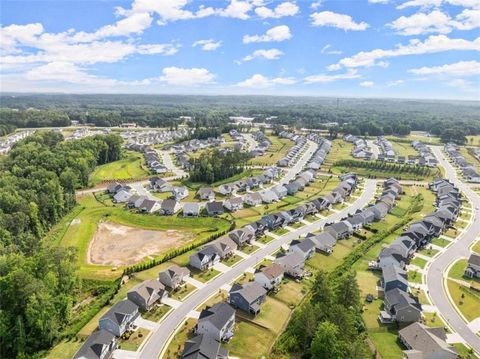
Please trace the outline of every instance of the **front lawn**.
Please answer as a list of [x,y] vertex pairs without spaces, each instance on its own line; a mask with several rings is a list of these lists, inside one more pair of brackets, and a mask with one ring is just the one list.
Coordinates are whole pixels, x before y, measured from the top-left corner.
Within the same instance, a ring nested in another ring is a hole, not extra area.
[[190,318],[182,324],[165,351],[163,358],[164,359],[180,358],[183,351],[185,341],[194,337],[193,329],[196,324],[197,320]]
[[432,240],[432,244],[436,245],[440,247],[446,247],[451,241],[445,239],[443,238],[437,237]]
[[149,333],[150,332],[146,329],[142,328],[138,328],[137,330],[130,334],[124,334],[128,337],[124,339],[120,339],[119,344],[119,349],[131,351],[137,351]]
[[220,272],[212,268],[209,269],[204,271],[200,271],[196,269],[190,268],[192,278],[202,282],[207,282],[219,274],[220,274]]
[[415,265],[423,269],[426,266],[427,262],[425,259],[419,257],[415,257],[411,262],[410,264]]
[[266,244],[274,240],[274,238],[267,235],[263,235],[263,236],[257,239],[258,242],[264,244]]
[[480,316],[479,310],[480,306],[480,294],[452,280],[447,280],[447,287],[452,299],[456,306],[469,322],[473,320]]
[[147,312],[142,313],[142,318],[152,321],[157,322],[165,316],[171,309],[171,307],[167,305],[163,304],[159,305],[154,307],[154,308]]
[[471,248],[472,251],[478,253],[476,254],[480,254],[480,241],[477,241]]
[[451,268],[448,274],[448,277],[466,282],[470,284],[476,284],[478,287],[480,284],[480,279],[474,278],[476,279],[471,279],[463,275],[468,263],[468,259],[459,259],[461,260],[457,260]]
[[196,287],[190,284],[186,283],[176,290],[171,292],[170,293],[171,298],[177,300],[182,300],[188,295],[195,290],[196,290]]
[[259,247],[255,245],[249,245],[242,247],[241,250],[244,253],[249,255],[250,254],[254,252],[259,249]]
[[223,261],[223,265],[224,264],[231,267],[235,265],[237,263],[243,259],[241,256],[234,254],[236,255],[234,255]]
[[407,274],[407,278],[409,282],[411,282],[421,284],[422,282],[422,274],[416,271],[408,271]]
[[435,256],[439,251],[435,249],[431,248],[424,248],[417,252],[419,253],[426,256],[431,257]]

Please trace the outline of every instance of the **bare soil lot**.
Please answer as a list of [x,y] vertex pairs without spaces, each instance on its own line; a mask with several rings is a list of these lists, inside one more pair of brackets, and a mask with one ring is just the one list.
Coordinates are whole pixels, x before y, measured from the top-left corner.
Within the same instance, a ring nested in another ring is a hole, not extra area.
[[151,255],[158,254],[171,248],[179,247],[191,240],[195,234],[176,230],[156,231],[158,230],[147,230],[118,224],[109,222],[100,222],[93,239],[90,244],[88,255],[89,264],[111,265],[115,266],[132,265]]

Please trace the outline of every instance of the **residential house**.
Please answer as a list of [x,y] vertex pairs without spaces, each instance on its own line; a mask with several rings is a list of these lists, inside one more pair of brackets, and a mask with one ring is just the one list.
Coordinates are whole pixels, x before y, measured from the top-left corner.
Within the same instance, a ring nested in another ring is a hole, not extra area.
[[239,210],[243,208],[243,201],[242,197],[232,197],[224,201],[223,206],[228,210],[231,212],[234,212]]
[[214,200],[215,198],[215,194],[212,188],[210,187],[202,187],[197,191],[197,195],[200,199],[205,200]]
[[240,247],[245,246],[243,245],[250,244],[254,239],[255,241],[255,233],[252,229],[247,226],[239,229],[235,230],[234,230],[228,233],[227,236],[231,239]]
[[184,186],[174,186],[172,190],[172,195],[174,196],[175,200],[179,201],[187,197],[189,193],[188,189]]
[[382,277],[380,283],[384,293],[392,289],[397,288],[403,291],[408,292],[408,283],[406,271],[395,265],[390,265],[382,268]]
[[92,333],[83,344],[74,356],[73,359],[110,359],[114,351],[117,347],[117,339],[115,335],[106,330],[101,329]]
[[279,287],[283,279],[284,275],[284,269],[280,264],[273,263],[273,264],[266,266],[261,267],[255,271],[255,282],[259,283],[262,287],[269,291]]
[[183,216],[186,217],[198,217],[200,214],[201,209],[201,205],[198,203],[184,203],[183,206]]
[[455,349],[446,342],[447,338],[444,328],[441,327],[431,328],[417,322],[415,322],[410,325],[400,330],[398,336],[400,342],[408,349],[404,351],[404,358],[409,359],[438,359],[457,359],[459,356]]
[[187,268],[183,267],[173,264],[164,270],[159,272],[159,281],[165,286],[169,288],[174,290],[184,283],[185,278],[190,277],[190,272]]
[[138,206],[139,211],[147,213],[154,213],[160,210],[161,209],[162,201],[150,200],[152,199],[145,198],[142,203]]
[[394,265],[404,269],[408,261],[408,257],[404,257],[403,253],[400,252],[397,248],[392,246],[389,246],[382,249],[377,258],[378,268],[381,269],[388,266]]
[[157,177],[156,177],[149,179],[150,184],[150,188],[152,191],[164,193],[165,192],[171,192],[173,188],[173,186],[169,183],[162,179]]
[[184,349],[180,359],[228,359],[228,352],[225,348],[221,347],[220,342],[216,340],[212,337],[208,335],[200,334],[187,340],[184,345]]
[[352,228],[353,231],[355,232],[361,229],[364,223],[364,219],[365,220],[363,215],[359,213],[356,214],[347,218],[345,221],[349,223]]
[[304,268],[305,264],[305,260],[303,255],[299,253],[289,253],[289,254],[282,256],[277,257],[274,262],[274,263],[278,264],[283,267],[285,273],[291,277],[296,279],[301,278],[305,275],[305,270]]
[[181,208],[181,207],[180,203],[173,199],[166,199],[162,201],[160,210],[160,214],[165,215],[172,215],[177,213]]
[[335,238],[331,233],[327,232],[322,232],[316,235],[312,233],[307,234],[306,238],[312,240],[315,246],[315,250],[318,252],[322,252],[326,254],[331,254],[337,242]]
[[134,303],[127,299],[116,303],[99,319],[99,328],[107,331],[118,337],[122,336],[124,332],[130,330],[131,326],[134,321],[139,315],[139,307]]
[[143,310],[150,310],[155,304],[159,302],[164,298],[168,296],[168,292],[165,290],[165,286],[159,281],[156,279],[151,279],[143,282],[139,284],[127,292],[127,298],[138,306]]
[[224,208],[222,202],[217,201],[214,201],[206,203],[205,207],[208,215],[211,216],[218,216],[224,213]]
[[115,203],[123,203],[127,202],[132,195],[133,194],[123,189],[119,191],[113,196],[113,197],[112,201]]
[[212,307],[208,307],[201,311],[196,328],[196,333],[206,335],[211,337],[218,341],[228,341],[233,335],[235,324],[235,310],[227,303],[222,302],[214,304]]
[[107,193],[111,194],[115,194],[116,193],[120,190],[121,190],[123,186],[118,182],[116,182],[107,186]]
[[480,278],[480,255],[473,253],[469,257],[467,266],[464,272],[464,275],[469,278]]
[[229,237],[225,236],[218,239],[217,239],[209,244],[209,246],[213,246],[220,257],[221,259],[225,259],[232,256],[234,252],[238,247],[236,243],[231,239]]
[[279,199],[281,199],[288,195],[288,193],[287,188],[283,185],[277,185],[271,190],[276,194]]
[[232,192],[236,190],[235,186],[234,186],[231,184],[222,184],[224,185],[220,185],[218,191],[220,193],[223,195],[228,195],[232,194]]
[[379,318],[382,323],[389,323],[395,321],[403,324],[416,322],[421,319],[422,312],[422,308],[420,303],[408,294],[408,293],[397,288],[385,292],[384,301],[384,310],[380,314]]
[[244,284],[235,283],[230,290],[229,295],[229,303],[235,308],[237,308],[247,313],[250,313],[256,315],[260,312],[260,307],[262,303],[266,300],[266,296],[267,292],[259,283],[255,282],[248,282]]
[[325,231],[330,233],[336,240],[345,239],[349,237],[353,234],[353,228],[349,221],[344,220],[344,221],[337,222],[329,225],[326,225],[324,229]]
[[288,253],[298,253],[302,255],[304,259],[305,260],[306,260],[312,257],[316,250],[315,242],[311,239],[307,238],[301,241],[297,240],[293,240],[290,245]]
[[203,271],[212,267],[216,264],[219,263],[221,258],[218,254],[216,249],[212,246],[208,246],[204,248],[193,254],[189,258],[189,265],[192,267]]
[[270,203],[277,202],[279,199],[276,193],[272,190],[266,190],[259,193],[261,197],[261,200],[265,203]]
[[255,192],[248,192],[244,197],[244,203],[245,203],[251,206],[256,206],[262,203],[262,197],[259,193]]

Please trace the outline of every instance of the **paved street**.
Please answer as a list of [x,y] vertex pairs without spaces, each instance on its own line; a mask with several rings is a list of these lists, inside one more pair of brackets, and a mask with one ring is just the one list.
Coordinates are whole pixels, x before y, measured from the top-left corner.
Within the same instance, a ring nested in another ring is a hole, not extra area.
[[244,273],[249,268],[253,267],[263,260],[267,256],[274,252],[282,246],[297,238],[301,235],[320,229],[328,222],[337,221],[351,213],[367,205],[374,197],[376,188],[376,181],[367,179],[365,183],[365,189],[361,196],[353,203],[348,207],[340,211],[306,226],[300,228],[294,232],[288,233],[269,243],[246,259],[240,262],[229,270],[214,279],[188,297],[182,304],[163,319],[158,330],[152,333],[152,335],[141,351],[139,358],[148,359],[157,358],[165,346],[167,345],[178,326],[181,325],[190,312],[211,296],[217,292],[219,288],[228,284]]
[[242,134],[246,141],[248,145],[247,149],[249,150],[247,151],[252,151],[257,145],[258,144],[256,140],[254,139],[252,134],[248,133],[244,133]]
[[470,254],[469,247],[475,240],[480,233],[480,212],[478,209],[480,206],[480,198],[476,193],[471,190],[469,186],[458,179],[454,167],[447,160],[441,151],[440,147],[430,146],[433,152],[445,170],[445,177],[452,181],[467,197],[471,201],[473,208],[474,219],[471,224],[445,252],[434,259],[428,269],[426,277],[426,281],[432,303],[452,328],[457,332],[459,336],[475,350],[480,355],[480,339],[468,326],[453,306],[446,293],[443,284],[447,269],[453,262],[462,257],[468,257]]
[[380,150],[378,146],[374,142],[374,140],[367,140],[367,144],[370,149],[371,150],[373,159],[378,159],[378,155],[380,154]]

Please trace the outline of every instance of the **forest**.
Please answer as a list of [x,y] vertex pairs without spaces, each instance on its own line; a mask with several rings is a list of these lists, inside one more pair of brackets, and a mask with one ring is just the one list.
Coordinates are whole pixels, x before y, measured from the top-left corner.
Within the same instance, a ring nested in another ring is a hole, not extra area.
[[63,137],[60,133],[47,131],[34,134],[17,143],[8,155],[0,163],[0,290],[2,297],[0,304],[0,358],[32,358],[36,352],[50,347],[62,334],[62,329],[67,325],[80,283],[76,273],[76,251],[72,248],[62,248],[53,243],[48,243],[42,240],[48,230],[75,206],[75,189],[87,185],[89,175],[97,165],[119,160],[121,153],[121,138],[115,135],[97,136],[74,141],[63,141]]
[[204,153],[199,158],[192,161],[192,167],[189,172],[190,181],[206,183],[210,184],[233,176],[242,172],[250,156],[247,154],[238,150],[222,153],[216,149],[215,150]]

